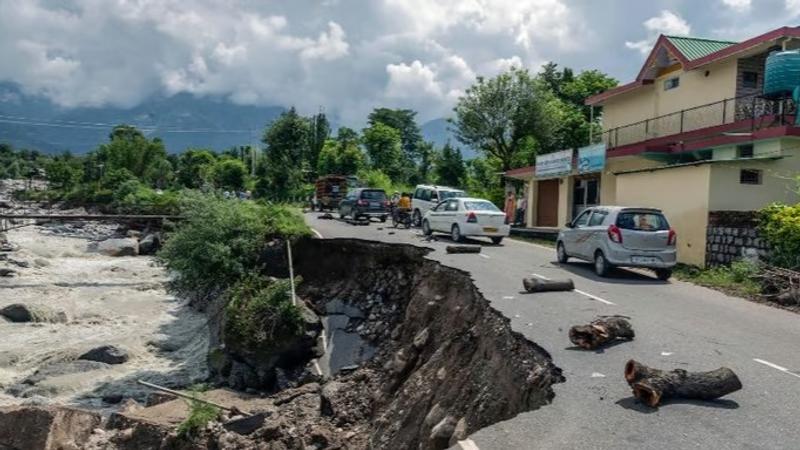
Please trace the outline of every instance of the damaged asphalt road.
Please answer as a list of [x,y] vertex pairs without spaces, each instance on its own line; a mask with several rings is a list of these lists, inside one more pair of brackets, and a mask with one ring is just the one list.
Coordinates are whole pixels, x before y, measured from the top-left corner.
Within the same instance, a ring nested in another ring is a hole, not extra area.
[[[471,273],[477,286],[495,307],[509,318],[514,329],[548,350],[568,381],[554,387],[556,395],[553,404],[477,431],[470,438],[478,449],[626,448],[637,449],[688,448],[759,448],[782,449],[796,448],[800,435],[796,422],[800,407],[800,315],[735,298],[707,289],[674,280],[666,283],[636,272],[619,271],[606,280],[595,277],[589,264],[573,263],[559,267],[552,249],[508,239],[499,247],[485,243],[480,254],[446,254],[445,247],[453,242],[441,234],[436,241],[425,241],[417,229],[406,230],[380,224],[356,227],[337,221],[316,220],[317,213],[306,214],[307,222],[324,237],[351,237],[426,246],[435,249],[428,257]],[[652,366],[702,371],[724,366],[732,368],[740,378],[744,389],[713,402],[671,401],[654,410],[635,402],[622,375],[625,362],[632,358]],[[569,341],[568,330],[573,324],[590,322],[596,315],[629,315],[637,333],[635,340],[594,352],[575,349]],[[521,278],[535,276],[551,278],[573,278],[577,291],[534,294],[522,293]]]

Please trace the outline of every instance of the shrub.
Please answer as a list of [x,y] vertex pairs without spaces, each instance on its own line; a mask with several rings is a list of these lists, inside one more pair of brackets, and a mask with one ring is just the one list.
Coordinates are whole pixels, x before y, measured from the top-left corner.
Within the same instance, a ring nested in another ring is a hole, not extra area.
[[180,211],[185,218],[174,232],[169,235],[159,256],[168,268],[176,273],[173,286],[184,292],[192,292],[201,296],[220,288],[227,288],[249,273],[259,270],[259,257],[266,243],[272,238],[308,235],[309,231],[300,214],[286,207],[277,205],[265,205],[250,201],[225,200],[211,195],[192,193],[182,196]]
[[267,349],[275,346],[302,333],[303,329],[303,320],[299,308],[292,305],[290,279],[270,281],[256,275],[251,275],[243,279],[230,290],[230,300],[226,307],[225,335],[228,342],[235,342],[246,348],[262,348]]
[[[189,404],[190,410],[189,414],[185,420],[179,425],[177,431],[179,436],[183,438],[187,438],[201,430],[210,422],[218,419],[220,415],[220,410],[215,406],[196,400],[187,400]],[[194,396],[199,395],[199,391],[194,391]]]
[[759,230],[762,237],[767,241],[771,248],[771,263],[778,266],[795,270],[800,269],[800,204],[792,206],[781,204],[774,204],[762,210],[760,215]]
[[734,262],[729,266],[718,266],[707,269],[702,269],[692,266],[679,266],[675,271],[675,276],[680,279],[693,282],[700,285],[724,291],[735,295],[750,296],[757,295],[760,291],[760,286],[756,278],[761,269],[759,265],[751,262],[742,260]]

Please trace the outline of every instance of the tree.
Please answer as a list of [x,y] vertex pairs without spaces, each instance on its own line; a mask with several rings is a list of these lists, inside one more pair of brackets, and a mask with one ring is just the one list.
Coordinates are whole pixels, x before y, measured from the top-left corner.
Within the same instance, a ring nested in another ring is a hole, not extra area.
[[214,176],[215,184],[220,188],[233,191],[240,191],[244,189],[245,183],[247,176],[247,169],[245,165],[240,159],[229,159],[219,160],[214,166]]
[[501,162],[501,170],[506,171],[512,168],[515,157],[531,139],[535,139],[543,148],[548,145],[552,135],[552,118],[547,116],[545,106],[551,95],[548,90],[530,76],[526,70],[512,69],[491,79],[478,78],[477,83],[470,87],[458,101],[454,110],[456,117],[450,121],[455,127],[456,138],[462,143],[478,150],[488,156],[496,157]]
[[345,127],[340,127],[337,132],[336,140],[340,143],[344,145],[353,144],[358,145],[360,140],[357,132],[351,128]]
[[436,170],[437,182],[448,186],[461,187],[466,176],[466,169],[462,155],[459,149],[451,147],[449,141],[443,148],[436,165]]
[[67,153],[51,161],[45,166],[47,178],[47,180],[51,187],[65,191],[69,191],[79,183],[83,176],[83,168],[79,159],[73,157]]
[[118,170],[125,169],[141,180],[152,183],[158,181],[148,176],[162,176],[161,170],[166,167],[161,163],[168,158],[162,141],[157,138],[150,140],[134,127],[126,125],[120,125],[113,128],[109,136],[111,142],[101,145],[96,151],[96,163],[102,166],[104,171]]
[[358,171],[364,167],[364,156],[361,150],[354,142],[350,141],[341,142],[329,139],[326,142],[319,156],[317,170],[320,175],[332,174],[347,175],[355,175]]
[[259,176],[258,189],[259,194],[281,199],[299,193],[303,180],[303,168],[304,156],[308,148],[309,136],[311,127],[308,119],[298,115],[296,109],[292,108],[288,111],[283,113],[264,133],[263,141],[266,145],[266,150],[257,167],[257,174]]
[[319,155],[330,135],[330,125],[324,113],[321,112],[311,118],[311,123],[309,145],[309,154],[306,158],[310,167],[315,168],[317,165]]
[[396,129],[380,122],[378,122],[368,128],[364,129],[363,134],[363,142],[370,160],[370,166],[371,168],[380,170],[387,175],[394,181],[400,180],[404,172],[404,157],[402,149],[401,133]]
[[200,188],[209,178],[211,174],[211,170],[216,162],[216,157],[210,150],[200,149],[188,149],[180,155],[178,166],[178,182],[183,186],[190,188]]
[[411,184],[425,184],[429,183],[432,175],[437,154],[436,150],[434,147],[433,143],[427,142],[422,142],[418,147],[420,158],[419,164],[417,169],[416,182]]
[[412,161],[416,161],[418,154],[418,147],[422,142],[421,130],[417,124],[415,119],[417,112],[412,110],[402,109],[376,108],[368,117],[368,123],[371,126],[381,123],[399,131],[402,143],[403,151],[408,159]]

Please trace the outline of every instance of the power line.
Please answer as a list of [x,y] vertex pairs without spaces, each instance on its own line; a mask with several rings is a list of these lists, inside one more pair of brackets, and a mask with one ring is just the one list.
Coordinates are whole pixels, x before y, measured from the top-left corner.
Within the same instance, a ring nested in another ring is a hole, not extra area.
[[[87,122],[70,121],[53,119],[40,119],[21,116],[12,116],[0,114],[0,123],[5,123],[29,126],[38,126],[58,128],[91,129],[100,129],[104,130],[118,126],[121,123],[109,123]],[[182,128],[171,126],[143,125],[132,123],[129,124],[145,132],[174,133],[214,133],[249,134],[252,130],[244,129],[224,129],[202,128]]]

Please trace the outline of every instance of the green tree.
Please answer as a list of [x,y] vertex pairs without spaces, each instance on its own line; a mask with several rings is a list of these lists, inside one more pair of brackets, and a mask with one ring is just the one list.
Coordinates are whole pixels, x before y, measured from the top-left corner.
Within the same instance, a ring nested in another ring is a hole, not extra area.
[[400,131],[380,122],[378,122],[363,131],[363,142],[370,160],[370,167],[381,171],[387,175],[394,181],[400,181],[403,177],[405,171],[404,162],[405,160],[402,149],[402,144]]
[[215,184],[220,188],[228,190],[239,191],[244,189],[247,176],[247,169],[245,165],[241,160],[228,158],[218,161],[214,166],[214,176]]
[[534,138],[544,149],[548,146],[552,137],[553,119],[546,114],[546,105],[552,95],[542,84],[537,82],[526,70],[513,69],[488,80],[481,77],[465,93],[458,101],[454,111],[456,117],[450,121],[454,126],[457,139],[462,143],[480,151],[485,155],[497,158],[500,162],[502,171],[512,169],[515,156]]
[[210,150],[200,149],[188,149],[180,155],[178,166],[178,182],[183,186],[189,188],[199,188],[208,180],[211,174],[211,170],[216,162],[216,157]]
[[371,127],[379,123],[389,126],[399,131],[401,139],[403,151],[408,159],[412,161],[416,161],[418,154],[418,147],[422,142],[422,137],[420,129],[416,122],[416,118],[417,112],[409,109],[400,109],[376,108],[368,115],[368,122]]
[[319,155],[330,136],[330,125],[324,113],[321,112],[311,118],[311,123],[309,141],[309,154],[306,159],[310,167],[316,168],[319,156]]
[[360,140],[358,133],[354,130],[350,128],[346,127],[340,127],[337,132],[336,140],[340,143],[344,145],[353,144],[358,145]]
[[436,164],[436,175],[439,184],[456,187],[462,187],[466,175],[466,167],[464,163],[462,155],[459,149],[452,147],[448,141],[443,148]]
[[55,158],[46,165],[46,170],[47,180],[52,188],[58,189],[64,191],[68,191],[72,189],[79,183],[83,176],[83,167],[80,160],[71,156],[70,154],[64,154],[62,157]]
[[415,178],[411,184],[426,184],[430,182],[434,171],[435,162],[437,157],[437,152],[432,142],[423,142],[418,146],[419,156],[419,163],[417,169],[417,173]]
[[360,148],[352,141],[347,141],[341,142],[336,140],[328,139],[319,156],[317,170],[320,175],[332,174],[347,175],[354,175],[364,167],[364,155]]
[[285,199],[300,192],[303,180],[303,169],[304,155],[308,148],[310,129],[310,123],[307,119],[298,115],[295,109],[291,108],[290,110],[282,114],[264,133],[263,141],[266,145],[266,149],[257,169],[259,180],[257,184],[258,193],[273,198]]
[[151,183],[158,182],[153,177],[163,178],[162,169],[167,167],[161,164],[168,158],[162,141],[157,138],[150,140],[134,127],[126,125],[119,125],[114,128],[109,136],[111,142],[101,145],[96,151],[96,161],[106,171],[125,169],[141,180]]

